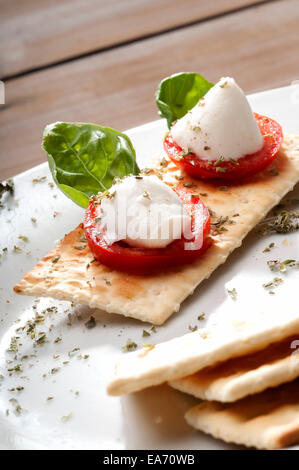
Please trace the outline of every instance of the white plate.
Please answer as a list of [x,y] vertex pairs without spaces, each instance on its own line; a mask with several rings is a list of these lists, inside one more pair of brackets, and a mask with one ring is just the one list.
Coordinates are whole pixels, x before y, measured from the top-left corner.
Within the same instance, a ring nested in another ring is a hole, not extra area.
[[[191,429],[184,421],[184,412],[197,401],[193,398],[164,386],[158,387],[120,398],[107,397],[105,390],[115,362],[128,338],[141,345],[144,341],[141,333],[147,324],[83,307],[71,307],[69,303],[42,298],[37,305],[37,312],[56,305],[58,313],[48,313],[44,324],[40,323],[40,330],[46,330],[49,342],[38,348],[33,348],[33,341],[23,332],[19,333],[21,346],[16,361],[13,354],[6,351],[17,328],[34,316],[34,299],[15,295],[12,287],[60,238],[80,222],[83,212],[55,188],[48,185],[51,180],[47,164],[45,163],[15,177],[15,201],[9,199],[5,208],[1,210],[1,247],[7,247],[8,251],[0,261],[0,339],[0,372],[4,377],[0,386],[0,448],[9,449],[47,448],[52,449],[221,449],[236,448]],[[298,259],[298,232],[284,236],[274,235],[263,237],[251,233],[244,243],[212,277],[198,288],[193,296],[187,299],[178,313],[173,315],[167,323],[150,336],[150,343],[157,343],[188,332],[188,326],[214,324],[233,312],[249,313],[256,310],[272,312],[298,308],[293,294],[298,290],[298,278],[294,271],[287,274],[287,282],[277,288],[276,295],[271,297],[261,286],[273,277],[266,265],[267,259]],[[251,95],[250,100],[254,110],[277,119],[288,132],[299,133],[297,87],[293,86]],[[142,167],[162,151],[161,141],[166,129],[165,123],[159,120],[128,131],[137,151],[138,161]],[[98,323],[94,329],[87,329],[83,324],[92,312]],[[239,299],[235,302],[227,296],[226,288],[236,287]],[[7,369],[23,363],[23,371],[9,376]],[[17,415],[12,398],[16,398],[24,411]],[[261,253],[272,240],[276,246],[270,253]],[[47,182],[33,183],[32,179],[47,175]],[[201,322],[196,320],[201,311],[206,313],[206,320]],[[80,350],[70,358],[67,353],[78,346]],[[18,239],[19,234],[29,237],[29,243]],[[14,245],[23,248],[21,253],[13,252]],[[20,356],[32,354],[37,355],[21,361]],[[72,326],[68,325],[68,312],[73,316]],[[22,391],[10,392],[17,386],[25,387]],[[49,374],[50,369],[59,368],[57,373]],[[53,343],[57,337],[63,338],[61,342]],[[36,225],[31,221],[31,217],[38,219]],[[72,413],[68,420],[60,419]],[[48,396],[53,396],[53,400],[45,401]],[[90,355],[86,360],[79,355]],[[281,244],[287,238],[289,245]],[[60,355],[55,360],[52,355]]]

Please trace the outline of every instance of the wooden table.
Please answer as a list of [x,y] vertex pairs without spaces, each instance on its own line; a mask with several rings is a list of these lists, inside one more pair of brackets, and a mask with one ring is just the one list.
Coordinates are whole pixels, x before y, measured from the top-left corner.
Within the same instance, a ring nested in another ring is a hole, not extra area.
[[69,121],[94,122],[123,130],[157,118],[154,94],[159,81],[164,77],[183,70],[198,71],[210,80],[215,81],[224,75],[232,75],[247,93],[289,84],[298,77],[299,23],[299,0],[51,0],[0,0],[0,77],[5,82],[6,103],[0,107],[0,181],[46,160],[45,155],[40,148],[42,132],[45,124],[59,120]]

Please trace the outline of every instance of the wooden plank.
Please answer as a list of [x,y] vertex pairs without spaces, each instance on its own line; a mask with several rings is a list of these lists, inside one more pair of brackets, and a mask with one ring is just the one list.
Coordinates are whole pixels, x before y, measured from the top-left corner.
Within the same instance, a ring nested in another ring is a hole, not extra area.
[[225,75],[233,75],[246,93],[288,84],[298,76],[297,56],[299,45],[298,27],[299,17],[299,2],[295,0],[283,0],[227,16],[107,52],[32,74],[7,82],[6,91],[7,103],[0,115],[0,130],[1,152],[0,175],[3,179],[45,160],[45,156],[40,147],[42,132],[45,124],[59,120],[69,121],[94,122],[120,129],[126,129],[157,118],[154,94],[157,85],[162,78],[172,73],[184,70],[197,70],[213,82]]
[[198,20],[263,1],[264,0],[219,0],[215,1],[199,0],[67,0],[27,0],[23,2],[16,0],[0,0],[1,17],[0,34],[0,77],[4,78],[28,70],[74,57],[140,37]]

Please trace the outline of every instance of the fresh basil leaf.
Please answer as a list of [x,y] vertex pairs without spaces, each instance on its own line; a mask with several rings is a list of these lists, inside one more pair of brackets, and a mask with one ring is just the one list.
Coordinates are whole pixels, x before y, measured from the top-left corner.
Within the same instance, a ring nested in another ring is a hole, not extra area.
[[110,188],[115,177],[121,177],[131,174],[137,175],[140,171],[137,164],[135,151],[129,138],[124,134],[110,128],[92,124],[58,122],[45,127],[42,146],[47,153],[49,165],[54,181],[63,192],[67,196],[80,206],[84,207],[88,205],[89,197]]
[[174,121],[184,116],[189,110],[193,108],[202,96],[204,96],[213,85],[212,83],[207,81],[204,77],[197,73],[189,72],[182,72],[166,78],[161,82],[156,93],[156,101],[159,111],[160,117],[166,117],[169,129]]

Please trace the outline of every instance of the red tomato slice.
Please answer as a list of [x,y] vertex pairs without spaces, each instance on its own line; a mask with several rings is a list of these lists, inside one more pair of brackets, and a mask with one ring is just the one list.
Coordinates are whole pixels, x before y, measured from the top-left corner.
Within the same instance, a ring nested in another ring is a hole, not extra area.
[[255,174],[270,164],[277,154],[280,148],[283,138],[282,128],[277,122],[267,117],[254,113],[258,125],[261,133],[264,139],[264,144],[261,150],[255,153],[243,157],[235,161],[222,161],[212,162],[202,159],[196,155],[187,155],[182,157],[182,148],[174,142],[170,133],[164,140],[164,149],[171,160],[179,167],[195,178],[204,179],[239,180],[237,179]]
[[[194,237],[188,241],[184,238],[175,240],[165,248],[145,249],[147,248],[134,248],[122,241],[109,245],[106,241],[102,234],[99,234],[99,224],[95,221],[96,213],[96,207],[91,200],[86,210],[84,220],[84,229],[89,246],[94,256],[102,263],[114,269],[125,271],[136,271],[145,273],[152,270],[168,268],[189,263],[193,261],[204,253],[211,244],[209,236],[210,226],[210,215],[208,209],[198,197],[191,197],[192,191],[182,186],[178,186],[173,188],[184,203],[189,203],[186,208],[191,216],[191,227]],[[185,243],[193,243],[193,247],[198,242],[199,249],[186,249]]]

